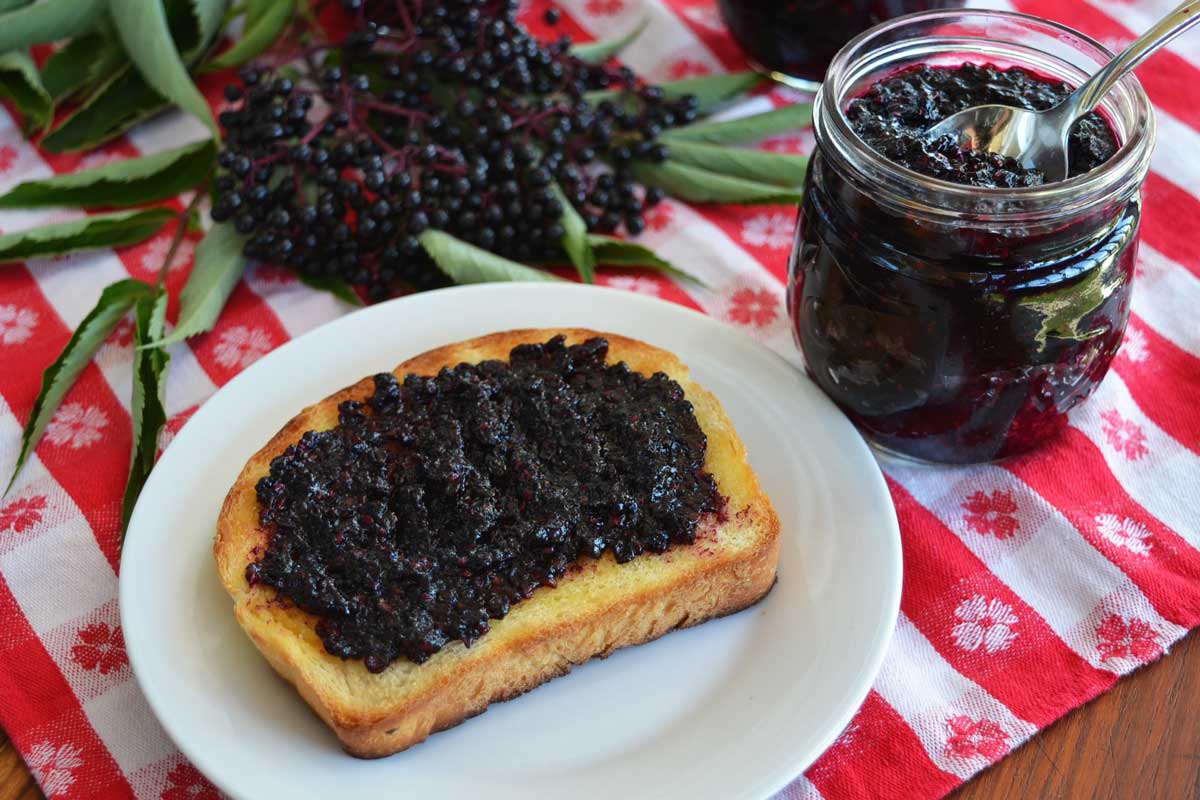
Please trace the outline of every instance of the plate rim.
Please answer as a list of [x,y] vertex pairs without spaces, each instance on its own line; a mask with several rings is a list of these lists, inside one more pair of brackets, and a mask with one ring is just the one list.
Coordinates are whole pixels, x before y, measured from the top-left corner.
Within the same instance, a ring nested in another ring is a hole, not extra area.
[[[819,743],[799,750],[792,761],[769,770],[777,776],[763,779],[752,791],[755,797],[769,798],[801,776],[831,746],[861,708],[875,682],[893,640],[899,616],[904,570],[900,527],[895,505],[877,458],[865,439],[829,398],[817,388],[815,401],[832,410],[853,435],[845,440],[872,468],[861,478],[864,493],[884,498],[888,525],[878,533],[894,556],[884,561],[891,566],[884,598],[885,616],[878,621],[881,630],[866,659],[858,681],[845,704]],[[684,316],[696,323],[744,341],[811,384],[809,377],[776,351],[743,332],[703,312],[661,298],[641,295],[618,288],[564,282],[503,282],[453,286],[400,297],[355,310],[317,326],[279,345],[229,380],[201,403],[176,436],[183,436],[189,424],[215,407],[211,402],[219,393],[235,391],[241,384],[251,382],[255,373],[267,369],[270,362],[286,357],[279,354],[307,346],[310,340],[331,335],[329,330],[352,324],[347,320],[369,314],[381,314],[400,305],[427,302],[421,299],[450,294],[568,293],[602,293],[617,299]],[[232,797],[244,796],[213,776],[219,772],[209,768],[211,761],[194,746],[193,740],[176,728],[175,721],[162,705],[163,699],[145,690],[142,638],[129,636],[126,645],[130,666],[143,698],[173,745],[222,792]],[[125,567],[136,547],[122,547],[118,577],[118,605],[122,628],[126,631],[132,600],[126,588],[130,571]],[[153,470],[131,515],[128,530],[140,529],[139,521],[147,505],[141,499],[152,494],[163,471]]]

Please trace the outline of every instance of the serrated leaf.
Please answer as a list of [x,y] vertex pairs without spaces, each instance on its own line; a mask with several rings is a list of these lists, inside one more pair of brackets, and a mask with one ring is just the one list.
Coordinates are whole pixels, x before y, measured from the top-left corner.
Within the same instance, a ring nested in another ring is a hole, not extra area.
[[364,305],[361,298],[345,280],[335,277],[315,277],[298,273],[297,276],[301,282],[310,287],[319,290],[328,292],[344,302],[356,306]]
[[14,9],[0,15],[0,52],[26,48],[32,45],[56,41],[87,33],[104,10],[104,0],[43,0],[40,2]]
[[[216,140],[220,141],[220,133],[205,99],[193,82],[173,39],[162,0],[109,0],[109,11],[127,54],[147,83],[160,94],[201,121],[211,132]],[[207,8],[207,4],[201,4],[196,8]]]
[[296,12],[296,0],[271,0],[252,4],[247,14],[242,35],[229,49],[219,54],[205,65],[203,71],[207,72],[234,67],[242,64],[258,55],[269,47],[279,37]]
[[796,131],[809,125],[812,119],[812,104],[796,104],[770,111],[719,122],[699,122],[683,127],[671,129],[663,133],[660,138],[669,143],[682,140],[722,144],[754,140],[780,133]]
[[641,268],[652,269],[695,284],[701,287],[707,287],[704,282],[687,272],[676,267],[643,245],[614,237],[600,234],[589,234],[588,239],[596,256],[597,262],[602,265],[629,268]]
[[661,165],[647,162],[635,162],[633,166],[634,178],[647,185],[660,187],[670,195],[693,202],[739,203],[745,204],[764,203],[798,203],[802,197],[802,192],[788,190],[778,186],[726,175],[683,164],[668,162]]
[[214,225],[196,247],[193,268],[180,296],[180,313],[176,327],[171,334],[151,343],[152,347],[164,347],[184,340],[189,337],[211,330],[229,297],[244,271],[247,261],[243,253],[244,239],[229,222]]
[[43,180],[22,183],[0,198],[0,208],[127,206],[144,204],[172,197],[200,182],[210,171],[215,159],[216,147],[212,140],[204,140],[181,147],[146,156],[116,161],[88,170],[60,175]]
[[26,130],[44,127],[49,123],[53,112],[53,103],[50,95],[42,83],[41,76],[28,51],[21,49],[0,54],[0,93],[9,98],[23,115],[25,123]]
[[551,187],[563,208],[559,221],[563,228],[564,232],[561,242],[565,252],[584,282],[590,284],[595,282],[596,257],[588,240],[586,223],[557,184],[553,183]]
[[100,82],[106,80],[126,63],[124,52],[119,43],[99,31],[71,39],[65,46],[50,56],[42,67],[42,82],[51,98],[56,103],[88,90]]
[[168,106],[168,102],[148,85],[137,71],[127,64],[98,87],[80,106],[41,141],[40,145],[48,151],[60,153],[91,149],[121,134],[138,123],[160,112]]
[[418,237],[422,246],[440,270],[457,283],[461,284],[503,281],[558,281],[557,276],[510,260],[470,244],[442,231],[427,230]]
[[[171,104],[144,80],[140,72],[130,64],[109,19],[101,17],[101,26],[112,33],[111,40],[117,44],[123,66],[119,67],[98,85],[74,112],[40,142],[42,147],[52,152],[72,152],[94,148],[118,136],[137,124],[168,108]],[[167,10],[168,26],[173,36],[189,57],[197,57],[205,51],[202,39],[202,22],[191,0],[170,0]]]
[[[223,25],[225,14],[229,5],[229,0],[186,0],[197,26],[197,35],[194,43],[179,41],[176,24],[169,25],[176,38],[176,42],[184,59],[189,60],[210,44]],[[167,0],[167,2],[179,2],[182,0]],[[172,16],[168,8],[168,17]]]
[[670,152],[670,162],[689,165],[725,175],[733,176],[785,187],[800,187],[804,181],[808,159],[804,156],[693,142],[673,141],[668,145]]
[[168,300],[165,290],[159,289],[137,301],[135,307],[133,379],[131,403],[132,431],[133,436],[130,465],[122,506],[121,531],[122,539],[139,495],[156,461],[159,436],[166,424],[165,395],[166,377],[169,355],[165,349],[147,349],[143,346],[162,337]]
[[20,451],[11,477],[5,490],[5,494],[10,490],[29,454],[37,444],[66,393],[89,363],[96,352],[129,309],[140,299],[153,293],[154,288],[140,281],[127,279],[108,286],[103,292],[95,306],[81,322],[58,357],[43,373],[42,385],[23,431]]
[[115,212],[88,216],[75,220],[49,224],[36,228],[0,235],[0,263],[20,262],[27,259],[59,255],[105,247],[119,247],[142,241],[153,235],[169,220],[175,218],[175,212],[165,208],[152,208],[143,210]]
[[[738,72],[703,76],[657,84],[667,98],[678,98],[689,94],[696,97],[698,111],[704,113],[754,87],[765,79],[756,72]],[[593,105],[605,100],[618,101],[623,97],[630,98],[631,94],[623,90],[598,90],[585,93],[583,98]]]
[[617,55],[634,41],[646,28],[650,21],[650,17],[644,17],[632,30],[620,37],[608,40],[577,44],[571,47],[570,53],[584,61],[597,64],[602,63]]

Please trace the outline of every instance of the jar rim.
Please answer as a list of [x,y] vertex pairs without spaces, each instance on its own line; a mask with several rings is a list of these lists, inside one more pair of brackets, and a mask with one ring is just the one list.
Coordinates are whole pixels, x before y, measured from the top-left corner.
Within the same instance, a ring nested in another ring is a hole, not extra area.
[[[1003,20],[1056,31],[1061,41],[1077,40],[1097,51],[1107,61],[1115,55],[1100,42],[1069,26],[1020,12],[984,9],[942,9],[908,14],[883,23],[861,33],[845,45],[833,59],[814,104],[814,128],[819,145],[828,126],[835,130],[840,144],[847,146],[856,158],[870,166],[873,176],[872,192],[889,189],[900,207],[935,216],[963,216],[964,207],[985,203],[989,219],[1025,219],[1051,210],[1069,213],[1092,204],[1097,197],[1109,200],[1115,195],[1136,191],[1148,170],[1155,138],[1154,111],[1145,90],[1132,72],[1124,77],[1104,99],[1108,101],[1121,90],[1135,118],[1114,157],[1088,172],[1062,181],[1030,187],[975,187],[928,176],[891,161],[864,141],[852,128],[844,112],[845,78],[855,78],[854,67],[873,51],[864,48],[882,36],[915,23],[932,23],[970,18]],[[1022,44],[1012,43],[1030,53],[1039,53],[1072,69],[1078,69],[1058,57]],[[938,203],[921,202],[927,196],[937,197]]]

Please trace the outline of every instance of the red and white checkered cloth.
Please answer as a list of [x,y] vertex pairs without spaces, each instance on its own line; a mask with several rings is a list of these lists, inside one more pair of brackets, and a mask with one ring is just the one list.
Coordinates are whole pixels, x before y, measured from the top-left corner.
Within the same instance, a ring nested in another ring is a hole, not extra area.
[[[1200,59],[1194,37],[1151,59],[1138,73],[1159,110],[1159,145],[1145,189],[1141,253],[1129,332],[1113,371],[1061,437],[1035,454],[996,465],[942,470],[886,466],[903,533],[905,579],[899,628],[878,680],[858,715],[827,753],[780,795],[786,798],[936,798],[952,789],[1070,709],[1106,690],[1122,675],[1158,657],[1200,620],[1200,408],[1200,327],[1194,322],[1200,291]],[[11,494],[0,503],[0,722],[52,798],[218,798],[218,793],[175,749],[142,699],[124,651],[116,600],[120,503],[130,450],[130,328],[120,326],[66,398]],[[713,287],[704,291],[643,274],[604,273],[600,282],[694,306],[744,329],[795,360],[782,299],[794,208],[695,207],[668,201],[653,212],[643,239]],[[122,250],[0,267],[0,475],[9,475],[44,367],[52,361],[105,285],[130,275],[152,281],[173,231],[166,230],[147,243]],[[232,376],[284,341],[351,309],[303,286],[281,269],[260,265],[237,287],[215,330],[174,349],[167,395],[169,418],[163,448],[198,406]],[[625,59],[652,79],[670,79],[742,67],[742,59],[722,28],[712,0],[564,0],[562,29],[584,40],[624,33],[648,13],[653,21]],[[0,190],[23,180],[93,166],[104,159],[157,151],[204,135],[196,123],[178,116],[141,127],[100,154],[65,157],[38,152],[0,111]],[[1068,23],[1118,49],[1176,0],[1013,0],[1017,8]],[[192,259],[187,247],[168,277],[173,320]],[[60,216],[43,211],[0,214],[0,228],[13,231]],[[805,152],[813,143],[807,131],[763,143],[770,149]],[[788,99],[777,93],[747,102],[743,110],[760,110]],[[526,15],[536,30],[547,0],[533,0]],[[218,83],[204,87],[217,103]]]

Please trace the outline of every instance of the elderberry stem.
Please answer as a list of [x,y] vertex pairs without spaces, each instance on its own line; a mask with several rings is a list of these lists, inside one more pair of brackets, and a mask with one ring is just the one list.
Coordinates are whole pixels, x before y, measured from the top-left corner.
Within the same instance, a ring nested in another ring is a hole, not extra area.
[[170,244],[158,273],[156,284],[159,288],[164,288],[166,277],[181,245],[187,231],[189,220],[196,211],[199,205],[201,197],[207,192],[209,183],[206,179],[195,191],[193,196],[185,208],[178,215],[176,228]]
[[[341,0],[352,26],[340,42],[312,27],[313,42],[301,40],[299,57],[307,72],[303,89],[277,71],[248,67],[226,97],[244,102],[220,115],[226,133],[215,184],[214,220],[230,220],[245,239],[246,256],[277,262],[311,277],[339,277],[379,300],[400,286],[426,288],[446,281],[422,250],[418,237],[427,229],[440,230],[509,259],[531,262],[563,259],[564,214],[573,206],[589,231],[639,233],[644,227],[643,212],[651,197],[633,184],[632,161],[664,161],[669,151],[655,139],[664,130],[696,119],[695,99],[664,97],[626,68],[591,64],[570,54],[568,38],[539,41],[517,22],[517,0]],[[622,91],[621,101],[593,104],[585,99],[590,91]],[[329,109],[318,112],[314,88]],[[547,14],[546,24],[558,23],[558,14]]]

